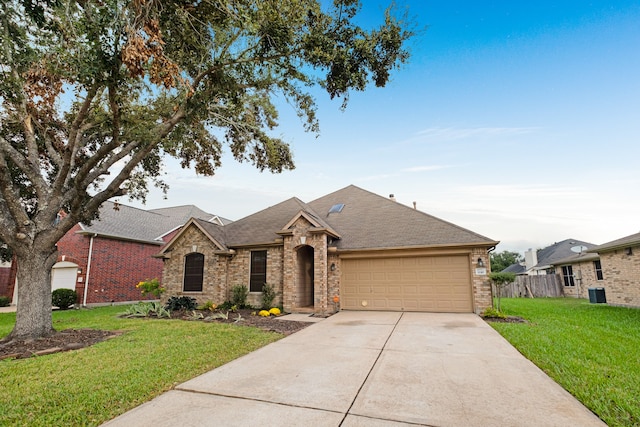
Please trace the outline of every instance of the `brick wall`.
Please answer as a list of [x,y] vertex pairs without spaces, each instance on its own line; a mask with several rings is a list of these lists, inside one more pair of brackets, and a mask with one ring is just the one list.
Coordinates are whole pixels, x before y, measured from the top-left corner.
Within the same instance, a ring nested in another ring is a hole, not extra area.
[[[575,286],[564,286],[564,295],[569,297],[582,298],[588,299],[588,288],[601,287],[605,285],[605,280],[597,280],[595,268],[593,261],[585,261],[571,264],[574,277]],[[564,283],[564,279],[562,266],[556,266],[556,274],[558,274]]]
[[64,236],[58,243],[59,259],[76,263],[81,271],[78,275],[76,290],[81,302],[87,285],[87,304],[93,304],[132,301],[152,298],[142,296],[140,290],[135,287],[139,281],[157,278],[162,282],[162,273],[163,265],[162,260],[151,257],[160,251],[161,246],[157,245],[103,238],[98,236],[94,238],[91,259],[91,268],[88,272],[88,264],[90,236],[75,233],[81,228],[77,225]]
[[11,266],[0,266],[0,296],[3,296],[11,298],[13,297],[9,293],[9,283],[11,272]]
[[627,255],[627,248],[599,254],[603,270],[605,294],[608,304],[636,307],[640,307],[640,246],[631,247],[632,255]]
[[[476,314],[480,314],[487,308],[492,307],[492,298],[491,285],[488,276],[491,272],[488,252],[486,248],[474,248],[470,256],[471,269],[472,273],[471,277],[473,297],[473,309]],[[482,259],[486,269],[486,275],[477,274],[478,264],[478,258]]]

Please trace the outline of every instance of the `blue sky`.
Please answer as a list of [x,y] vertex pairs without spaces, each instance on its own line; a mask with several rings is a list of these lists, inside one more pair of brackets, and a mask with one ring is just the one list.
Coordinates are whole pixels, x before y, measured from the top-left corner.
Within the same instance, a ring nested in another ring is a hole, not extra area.
[[[294,196],[307,202],[351,183],[384,196],[394,193],[398,201],[411,206],[415,200],[419,209],[499,241],[498,251],[543,247],[569,237],[598,244],[640,231],[640,167],[640,1],[554,1],[522,2],[397,1],[407,7],[417,26],[427,28],[411,42],[411,62],[396,72],[387,87],[352,94],[347,111],[340,111],[340,104],[317,91],[321,136],[304,133],[300,121],[285,105],[281,109],[281,125],[275,133],[292,144],[297,170],[276,175],[258,172],[246,164],[239,164],[227,155],[215,177],[201,177],[168,161],[165,176],[170,188],[167,201],[159,192],[151,192],[145,208],[190,204],[234,220]],[[364,0],[363,19],[370,23],[381,17],[386,1]]]

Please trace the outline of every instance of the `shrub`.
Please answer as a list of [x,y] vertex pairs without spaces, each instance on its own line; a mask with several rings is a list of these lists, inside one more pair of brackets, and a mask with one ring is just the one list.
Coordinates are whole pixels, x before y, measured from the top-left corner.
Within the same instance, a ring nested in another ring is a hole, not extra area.
[[270,317],[270,315],[269,311],[265,310],[261,310],[258,314],[259,316],[266,317]]
[[75,290],[62,288],[63,289],[57,289],[52,292],[52,305],[57,307],[62,310],[68,309],[77,302],[77,294]]
[[217,305],[211,301],[209,300],[203,304],[199,306],[198,305],[198,310],[205,310],[212,311],[216,309],[217,307]]
[[148,303],[142,302],[130,306],[125,312],[120,315],[123,317],[127,317],[131,318],[140,317],[153,317],[164,318],[162,317],[170,318],[170,314],[160,303],[156,302],[150,302]]
[[275,316],[277,316],[281,314],[280,308],[274,307],[269,310],[269,313]]
[[170,311],[181,310],[194,310],[197,308],[196,299],[191,297],[185,296],[177,297],[175,296],[170,298],[165,306],[165,309]]
[[158,279],[156,278],[153,279],[139,282],[136,286],[136,288],[141,289],[142,296],[152,295],[156,298],[160,298],[163,292],[164,293],[166,289],[162,287]]
[[262,294],[262,309],[268,310],[272,306],[277,294],[273,286],[265,283],[263,287]]
[[4,296],[0,296],[0,307],[6,307],[10,305],[11,299],[8,297]]
[[507,317],[504,313],[492,307],[488,307],[483,313],[482,316],[488,318],[501,318],[503,319]]
[[232,297],[231,301],[232,305],[236,305],[240,308],[244,308],[247,304],[246,302],[249,292],[247,286],[243,285],[236,285],[232,287]]

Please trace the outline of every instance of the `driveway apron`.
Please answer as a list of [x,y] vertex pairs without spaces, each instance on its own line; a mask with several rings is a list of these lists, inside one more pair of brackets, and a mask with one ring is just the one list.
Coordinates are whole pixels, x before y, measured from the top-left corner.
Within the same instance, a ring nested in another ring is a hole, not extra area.
[[325,320],[193,379],[107,423],[108,426],[202,426],[209,425],[242,426],[273,424],[326,426],[485,426],[489,425],[530,426],[604,426],[600,420],[517,351],[478,316],[471,314],[454,314],[345,311],[338,313]]

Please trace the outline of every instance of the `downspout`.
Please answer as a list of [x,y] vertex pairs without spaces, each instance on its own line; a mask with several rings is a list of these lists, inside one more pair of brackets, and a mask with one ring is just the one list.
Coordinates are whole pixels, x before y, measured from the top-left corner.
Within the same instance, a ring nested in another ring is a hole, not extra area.
[[94,239],[97,235],[98,234],[91,235],[89,249],[88,253],[87,270],[85,279],[85,283],[83,299],[83,306],[85,306],[86,308],[87,303],[87,299],[89,283],[91,267],[92,257],[92,250]]

